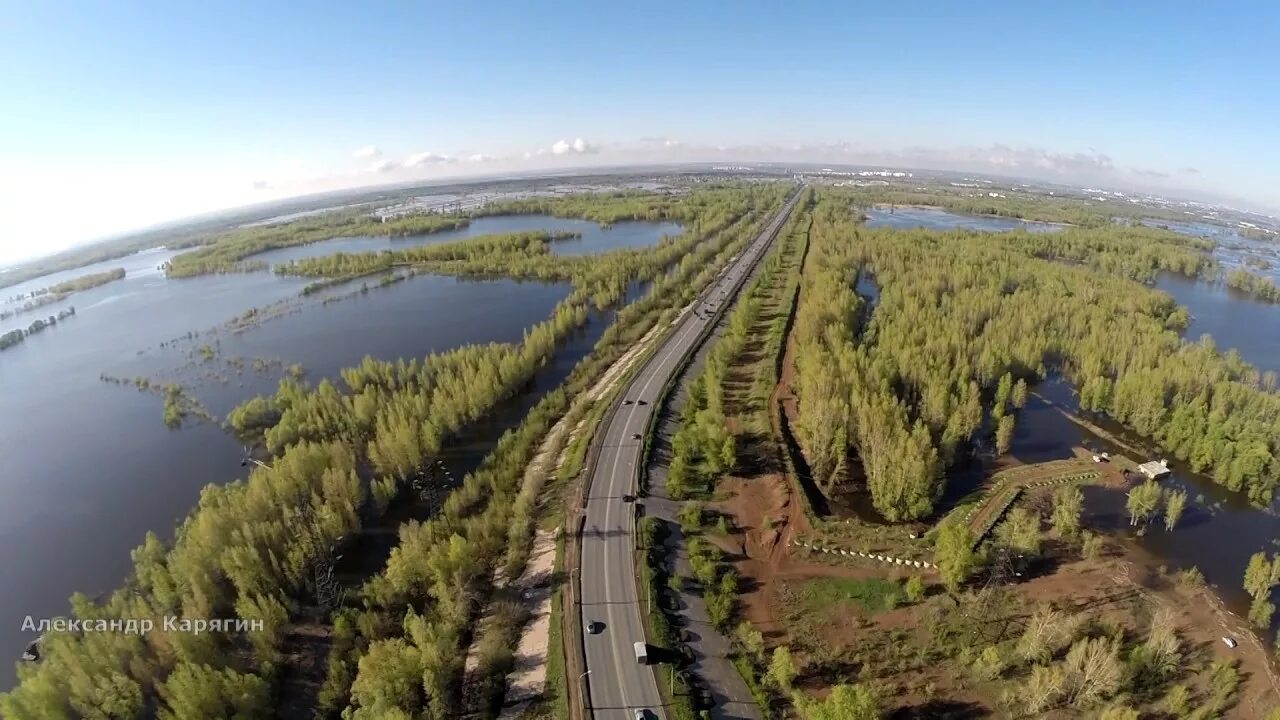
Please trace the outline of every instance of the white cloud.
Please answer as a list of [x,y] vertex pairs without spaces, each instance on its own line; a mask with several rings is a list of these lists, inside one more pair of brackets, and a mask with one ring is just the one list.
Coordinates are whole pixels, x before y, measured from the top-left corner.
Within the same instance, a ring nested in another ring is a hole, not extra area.
[[393,160],[389,159],[384,159],[373,164],[369,169],[370,172],[375,173],[386,173],[399,167],[399,164]]
[[553,144],[550,151],[555,155],[576,154],[594,154],[598,152],[598,148],[592,145],[579,136],[571,142],[566,140],[560,140]]
[[452,162],[452,158],[431,152],[424,151],[410,155],[404,162],[405,167],[418,167],[428,165],[442,164]]
[[481,153],[471,154],[466,158],[467,162],[478,163],[490,162],[496,159],[492,156]]
[[264,180],[255,180],[252,184],[254,190],[264,190],[271,189],[271,185],[268,181]]
[[371,145],[356,149],[352,154],[352,157],[356,159],[370,159],[380,157],[382,153],[378,147]]

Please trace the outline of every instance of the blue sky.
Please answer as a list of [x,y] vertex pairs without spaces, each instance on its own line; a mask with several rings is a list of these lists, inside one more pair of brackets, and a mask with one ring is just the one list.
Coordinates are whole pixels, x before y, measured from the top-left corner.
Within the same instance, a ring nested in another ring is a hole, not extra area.
[[1280,208],[1280,144],[1276,136],[1279,8],[1273,3],[684,2],[608,3],[214,3],[0,2],[0,82],[5,98],[0,130],[0,261],[198,212],[338,187],[512,170],[653,160],[804,159],[988,170],[1100,185],[1198,190]]

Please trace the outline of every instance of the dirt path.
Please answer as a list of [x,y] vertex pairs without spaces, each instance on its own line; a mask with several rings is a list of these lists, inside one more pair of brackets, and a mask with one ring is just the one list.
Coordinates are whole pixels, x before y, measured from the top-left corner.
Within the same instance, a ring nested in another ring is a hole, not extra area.
[[543,694],[546,684],[555,555],[554,533],[540,529],[535,538],[532,554],[523,573],[512,585],[520,591],[521,598],[530,608],[530,617],[520,638],[516,651],[513,671],[509,677],[504,706],[499,717],[505,719],[519,717],[531,702]]

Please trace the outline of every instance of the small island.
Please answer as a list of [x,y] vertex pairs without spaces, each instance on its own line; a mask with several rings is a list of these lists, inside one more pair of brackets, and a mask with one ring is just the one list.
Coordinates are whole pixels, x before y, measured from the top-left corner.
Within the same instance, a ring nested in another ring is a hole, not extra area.
[[0,310],[0,320],[5,320],[62,301],[75,292],[87,290],[124,278],[126,274],[125,268],[117,268],[107,271],[86,275],[8,298],[6,304],[22,303],[19,307],[9,310]]

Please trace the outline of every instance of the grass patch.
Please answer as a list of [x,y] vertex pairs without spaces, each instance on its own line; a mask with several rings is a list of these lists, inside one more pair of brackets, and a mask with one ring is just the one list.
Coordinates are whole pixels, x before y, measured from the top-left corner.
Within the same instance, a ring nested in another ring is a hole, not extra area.
[[799,592],[800,603],[808,612],[820,612],[841,605],[852,604],[871,614],[892,610],[905,602],[905,594],[900,584],[887,579],[875,578],[862,580],[831,578],[822,578],[809,581],[802,585]]

